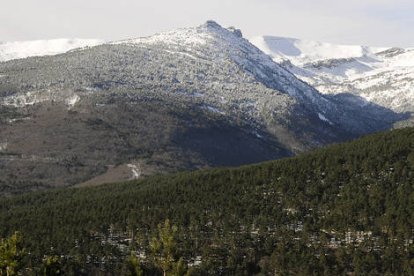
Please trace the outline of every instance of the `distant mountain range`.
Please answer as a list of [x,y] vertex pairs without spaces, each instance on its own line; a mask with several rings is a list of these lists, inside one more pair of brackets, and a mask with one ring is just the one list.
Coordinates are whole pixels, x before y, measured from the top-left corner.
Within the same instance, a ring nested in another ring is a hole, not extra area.
[[61,54],[73,49],[87,47],[92,47],[104,43],[104,40],[94,39],[52,39],[50,40],[40,40],[26,41],[4,42],[0,42],[0,62],[5,61],[30,57],[35,56],[40,56]]
[[313,86],[324,94],[333,95],[344,100],[350,100],[354,102],[355,98],[348,99],[343,95],[350,94],[359,98],[357,104],[364,106],[375,104],[392,110],[396,112],[414,112],[414,48],[386,48],[349,45],[339,45],[288,38],[264,36],[251,39],[252,43],[272,57],[274,61],[280,63],[299,78]]
[[[64,40],[60,46],[43,47],[42,55],[53,53],[58,55],[14,59],[0,63],[0,183],[3,194],[54,186],[89,185],[141,177],[148,174],[213,166],[232,166],[289,156],[320,146],[357,137],[368,133],[390,128],[396,123],[407,119],[410,115],[377,103],[363,104],[363,95],[349,91],[323,95],[298,73],[308,71],[289,60],[280,64],[252,44],[242,37],[241,31],[234,28],[224,28],[215,22],[209,21],[201,26],[177,30],[148,37],[101,44],[100,41],[69,43]],[[26,56],[40,54],[36,47],[29,47]],[[15,47],[15,57],[24,57]],[[293,46],[284,56],[293,56]],[[94,47],[84,46],[102,44]]]

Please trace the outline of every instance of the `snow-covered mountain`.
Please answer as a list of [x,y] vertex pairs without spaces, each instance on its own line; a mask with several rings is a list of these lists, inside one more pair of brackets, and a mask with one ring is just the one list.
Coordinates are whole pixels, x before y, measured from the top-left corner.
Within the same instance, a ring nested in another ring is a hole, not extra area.
[[[317,91],[308,85],[300,81],[290,72],[273,61],[261,51],[255,47],[247,40],[243,38],[240,30],[233,28],[224,28],[213,21],[208,21],[207,23],[195,28],[186,28],[155,35],[150,37],[126,40],[112,43],[116,45],[123,45],[153,47],[159,48],[170,55],[183,55],[194,60],[208,60],[217,64],[224,63],[232,63],[238,66],[238,70],[243,70],[246,75],[245,80],[249,77],[256,81],[258,81],[268,87],[285,93],[304,102],[317,104],[321,112],[328,108],[334,108],[331,103],[327,100]],[[229,94],[223,94],[224,97],[229,97]]]
[[226,166],[243,164],[278,158],[391,127],[400,116],[391,111],[374,107],[367,108],[337,100],[329,95],[323,95],[243,38],[241,31],[234,28],[224,28],[215,22],[209,21],[199,26],[176,30],[148,37],[114,42],[67,52],[60,55],[36,57],[0,62],[0,175],[12,177],[19,173],[19,178],[49,185],[56,183],[66,185],[79,183],[100,175],[99,182],[117,179],[133,168],[134,174],[144,175],[152,171],[168,171],[209,166]]
[[79,48],[96,46],[105,42],[103,40],[95,39],[52,39],[50,40],[40,40],[26,41],[4,42],[0,42],[0,62],[5,61],[16,59],[24,58],[34,56],[40,56],[61,54],[74,49]]
[[296,65],[300,65],[302,66],[306,64],[321,61],[335,59],[341,59],[361,57],[379,52],[387,49],[388,48],[371,47],[355,45],[340,45],[315,41],[281,37],[262,36],[260,37],[254,37],[250,39],[251,42],[264,52],[272,56],[273,59],[280,61],[289,60]]
[[414,112],[414,49],[358,46],[352,45],[339,45],[288,38],[263,36],[252,38],[251,42],[268,54],[276,61],[280,63],[299,78],[315,87],[322,93],[336,95],[346,101],[346,95],[353,95],[359,97],[357,103],[362,106],[373,104],[399,112]]

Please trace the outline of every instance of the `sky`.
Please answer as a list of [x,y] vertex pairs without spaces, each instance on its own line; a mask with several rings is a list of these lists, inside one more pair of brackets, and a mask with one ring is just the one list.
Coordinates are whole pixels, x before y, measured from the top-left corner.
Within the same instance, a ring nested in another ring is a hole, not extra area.
[[246,38],[262,35],[282,36],[344,44],[354,44],[376,46],[414,47],[414,1],[410,0],[235,0],[152,0],[148,1],[138,0],[1,0],[0,19],[0,41],[11,41],[62,38],[96,38],[108,40],[115,40],[139,37],[183,27],[197,26],[208,20],[213,20],[224,26],[234,26],[241,29]]

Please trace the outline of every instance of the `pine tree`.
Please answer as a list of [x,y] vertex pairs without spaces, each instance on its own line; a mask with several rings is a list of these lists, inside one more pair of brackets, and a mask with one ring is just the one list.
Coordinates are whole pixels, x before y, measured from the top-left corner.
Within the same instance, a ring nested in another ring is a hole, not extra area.
[[21,268],[22,264],[21,262],[25,254],[25,250],[21,247],[22,241],[22,237],[19,232],[15,232],[11,237],[4,239],[0,239],[0,269],[1,275],[5,275],[9,276],[16,275],[20,268]]
[[178,258],[178,254],[176,240],[177,233],[178,229],[176,225],[171,225],[168,219],[164,223],[158,225],[158,231],[157,235],[153,237],[150,243],[151,258],[153,262],[158,268],[162,270],[164,276],[169,275],[184,275],[187,269],[185,264],[183,258]]
[[61,267],[61,261],[59,256],[46,256],[43,261],[42,270],[42,274],[45,276],[60,275],[62,274]]
[[132,251],[131,253],[127,260],[127,266],[128,272],[127,270],[128,275],[135,276],[140,276],[144,275],[144,273],[141,267],[141,264],[139,259]]

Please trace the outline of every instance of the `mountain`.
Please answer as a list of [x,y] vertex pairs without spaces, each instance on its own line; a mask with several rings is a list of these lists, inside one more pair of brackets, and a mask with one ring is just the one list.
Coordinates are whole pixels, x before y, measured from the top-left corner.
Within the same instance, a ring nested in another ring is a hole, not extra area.
[[302,67],[306,64],[328,60],[354,58],[362,57],[368,55],[373,55],[378,52],[386,50],[387,48],[361,46],[357,45],[340,45],[316,41],[282,37],[266,36],[252,37],[250,41],[260,49],[271,56],[272,58],[281,62],[289,60],[294,64]]
[[26,41],[4,42],[0,42],[0,62],[8,61],[9,60],[25,58],[34,56],[38,56],[53,55],[64,53],[71,50],[78,48],[91,47],[104,43],[104,40],[92,39],[53,39],[51,40],[40,40]]
[[[374,104],[391,110],[398,113],[405,113],[410,117],[414,111],[414,93],[412,89],[414,82],[414,49],[358,46],[354,45],[339,45],[288,38],[263,36],[251,39],[252,43],[272,57],[275,61],[283,63],[284,67],[293,73],[299,78],[313,86],[325,95],[333,95],[338,99],[344,101],[351,101],[365,107]],[[351,99],[346,95],[352,95]]]
[[387,109],[371,105],[371,109],[352,104],[345,104],[322,94],[296,77],[242,37],[241,31],[234,28],[227,29],[210,20],[201,26],[177,30],[148,37],[121,41],[85,48],[79,48],[59,55],[27,58],[0,63],[0,171],[3,193],[77,184],[90,185],[139,177],[155,173],[215,166],[234,166],[289,156],[331,143],[354,138],[367,133],[390,128],[402,116]]
[[40,265],[45,256],[61,256],[59,264],[66,274],[98,275],[105,274],[125,275],[121,271],[131,253],[139,257],[140,263],[149,275],[162,275],[152,263],[150,246],[157,237],[157,225],[168,219],[176,226],[175,239],[178,256],[193,269],[194,275],[272,275],[276,273],[286,275],[413,275],[414,235],[414,128],[406,128],[368,136],[350,143],[336,145],[291,158],[231,169],[226,168],[151,177],[126,183],[110,184],[92,188],[66,189],[32,193],[8,198],[0,197],[0,213],[1,237],[9,236],[18,229],[22,234],[26,252],[31,252],[23,266],[34,269]]

